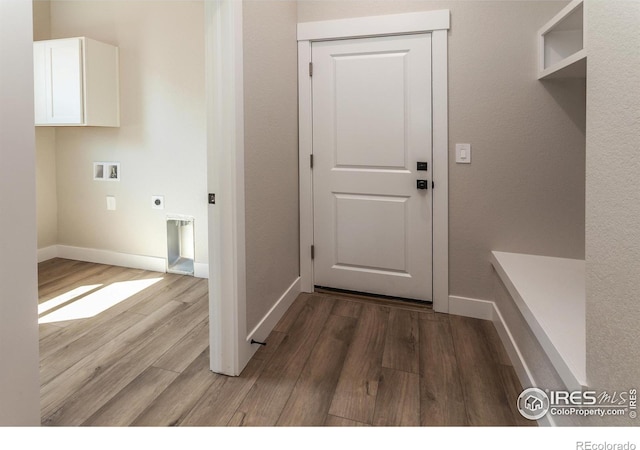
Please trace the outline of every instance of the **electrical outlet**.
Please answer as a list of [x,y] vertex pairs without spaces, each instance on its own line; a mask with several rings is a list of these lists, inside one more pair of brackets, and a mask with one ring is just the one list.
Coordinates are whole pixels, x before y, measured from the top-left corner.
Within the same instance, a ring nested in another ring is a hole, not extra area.
[[152,196],[152,208],[155,209],[164,209],[164,197],[162,196]]

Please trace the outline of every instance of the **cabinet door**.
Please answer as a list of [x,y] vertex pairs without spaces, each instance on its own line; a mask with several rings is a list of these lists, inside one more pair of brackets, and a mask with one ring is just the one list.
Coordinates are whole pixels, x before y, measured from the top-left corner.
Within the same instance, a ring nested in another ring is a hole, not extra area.
[[46,94],[46,118],[48,124],[83,124],[83,88],[82,65],[82,43],[80,39],[64,39],[45,42],[45,72],[46,80],[45,84]]

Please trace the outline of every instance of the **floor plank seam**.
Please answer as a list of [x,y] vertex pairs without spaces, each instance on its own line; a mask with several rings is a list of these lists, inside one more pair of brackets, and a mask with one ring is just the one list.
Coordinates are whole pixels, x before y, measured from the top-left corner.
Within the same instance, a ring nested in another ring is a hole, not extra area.
[[181,372],[170,369],[152,364],[153,365],[148,366],[149,368],[153,368],[161,370],[178,374],[182,374],[184,372]]
[[[378,360],[376,361],[377,369],[377,374],[375,398],[371,400],[373,403],[373,409],[365,421],[360,418],[344,417],[334,412],[330,414],[345,419],[367,424],[373,426],[373,422],[376,416],[376,410],[378,406],[378,398],[380,383],[380,379],[382,375],[382,360],[389,327],[390,316],[389,311],[389,306],[384,305],[374,302],[368,302],[367,299],[361,299],[362,303],[376,309],[380,308],[388,312],[384,326],[384,331],[380,337],[381,347],[380,355],[377,355]],[[357,319],[354,335],[350,343],[346,353],[345,360],[338,376],[338,380],[336,384],[336,389],[340,385],[340,381],[344,375],[344,372],[347,360],[352,351],[355,347],[357,340],[355,336],[362,325],[363,321],[363,313]],[[333,401],[335,400],[335,389],[334,396],[330,403],[328,412],[332,410]],[[368,384],[369,380],[363,380]]]
[[[464,403],[464,407],[465,415],[467,421],[467,425],[470,426],[471,424],[471,418],[469,414],[468,401],[468,393],[466,388],[462,382],[460,371],[458,369],[458,382],[461,388],[462,394],[462,399]],[[456,363],[459,368],[462,367],[459,359],[457,346],[456,341],[453,335],[452,325],[450,320],[446,320],[447,326],[449,328],[449,332],[452,338],[452,345]]]
[[[381,373],[378,379],[378,386],[376,392],[376,397],[375,399],[373,411],[370,417],[370,419],[362,423],[366,423],[369,425],[374,426],[374,421],[377,415],[379,406],[378,402],[378,398],[380,386],[380,383]],[[349,419],[352,420],[356,420],[354,419]]]
[[399,372],[411,375],[420,375],[420,371],[416,372],[409,371],[401,369],[395,368],[397,367],[392,367],[385,365],[381,365],[381,368],[383,368],[396,371]]
[[[342,415],[334,414],[327,414],[326,417],[332,416],[346,420],[355,422],[364,423],[368,425],[372,426],[372,424],[367,422],[356,421],[356,420],[341,416]],[[325,421],[326,423],[326,418]]]

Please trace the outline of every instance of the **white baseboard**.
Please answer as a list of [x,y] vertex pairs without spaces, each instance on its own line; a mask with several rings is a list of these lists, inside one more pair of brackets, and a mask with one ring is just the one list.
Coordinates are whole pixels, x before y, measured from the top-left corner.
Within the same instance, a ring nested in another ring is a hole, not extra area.
[[209,277],[209,265],[206,263],[202,263],[194,262],[194,277],[208,279]]
[[486,320],[493,320],[494,303],[490,301],[456,296],[449,296],[449,314],[457,315]]
[[[493,322],[502,343],[510,359],[521,385],[525,388],[536,386],[534,378],[515,340],[498,307],[494,302],[491,302],[493,310]],[[557,426],[551,414],[547,414],[536,422],[541,426]]]
[[[67,259],[132,268],[152,271],[166,273],[166,259],[158,257],[136,255],[103,250],[61,245],[56,245],[38,249],[38,263],[57,257]],[[195,262],[194,265],[194,277],[209,279],[209,269],[208,264]]]
[[52,246],[46,247],[38,249],[37,254],[37,259],[38,263],[39,263],[58,257],[58,248],[57,244]]
[[528,387],[535,386],[534,379],[530,370],[511,333],[496,304],[494,302],[493,306],[494,312],[493,323],[512,363],[519,380],[524,387]]
[[299,276],[284,293],[262,319],[254,329],[250,331],[247,337],[247,341],[254,339],[258,341],[264,342],[264,341],[284,314],[301,292],[301,280]]
[[[502,343],[510,359],[520,383],[525,389],[536,385],[534,378],[525,360],[497,305],[491,301],[493,309],[493,322]],[[551,414],[547,414],[536,422],[541,426],[557,426]]]
[[77,247],[62,245],[57,245],[57,256],[61,258],[103,264],[160,272],[166,272],[166,260],[163,258],[128,254],[104,250]]

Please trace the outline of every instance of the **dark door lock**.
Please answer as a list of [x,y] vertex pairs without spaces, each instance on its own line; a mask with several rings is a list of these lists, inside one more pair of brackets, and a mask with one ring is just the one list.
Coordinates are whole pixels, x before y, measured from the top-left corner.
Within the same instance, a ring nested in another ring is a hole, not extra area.
[[426,162],[417,162],[417,170],[420,171],[427,171],[428,169],[428,163]]
[[421,190],[425,190],[428,189],[428,180],[417,180],[417,189]]

